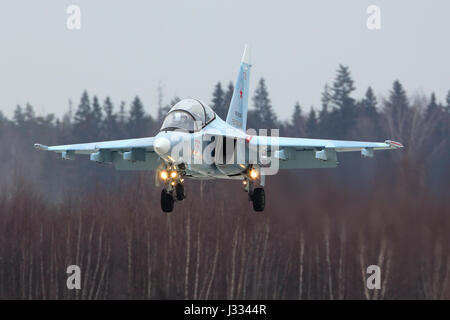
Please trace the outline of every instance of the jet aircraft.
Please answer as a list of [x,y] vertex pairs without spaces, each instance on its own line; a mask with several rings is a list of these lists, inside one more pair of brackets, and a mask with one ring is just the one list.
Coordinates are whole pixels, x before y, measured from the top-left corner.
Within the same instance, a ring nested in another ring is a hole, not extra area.
[[390,139],[383,142],[370,142],[280,137],[276,134],[269,135],[265,132],[259,134],[254,130],[246,130],[250,73],[251,69],[249,47],[245,46],[236,83],[226,119],[222,120],[207,104],[198,99],[190,98],[181,100],[170,109],[163,122],[159,133],[154,137],[53,146],[35,144],[35,148],[60,153],[64,160],[74,160],[77,154],[88,154],[93,162],[113,164],[117,170],[154,170],[156,185],[162,184],[161,199],[161,207],[164,212],[173,212],[174,202],[181,202],[185,197],[184,182],[186,178],[199,179],[226,179],[241,180],[255,211],[264,211],[266,201],[264,188],[266,175],[276,174],[280,170],[307,168],[332,168],[338,165],[337,153],[359,151],[363,157],[373,157],[375,150],[400,149],[403,145]]

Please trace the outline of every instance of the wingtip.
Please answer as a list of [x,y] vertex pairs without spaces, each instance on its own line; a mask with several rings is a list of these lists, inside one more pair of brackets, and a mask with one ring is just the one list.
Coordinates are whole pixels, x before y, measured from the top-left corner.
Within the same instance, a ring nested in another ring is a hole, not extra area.
[[34,146],[36,149],[43,150],[48,150],[48,146],[41,144],[35,143]]
[[242,58],[241,62],[243,63],[250,64],[250,46],[247,44],[245,44],[244,52]]
[[401,148],[405,147],[400,143],[395,141],[390,140],[386,140],[385,143],[389,145],[390,147],[397,148]]

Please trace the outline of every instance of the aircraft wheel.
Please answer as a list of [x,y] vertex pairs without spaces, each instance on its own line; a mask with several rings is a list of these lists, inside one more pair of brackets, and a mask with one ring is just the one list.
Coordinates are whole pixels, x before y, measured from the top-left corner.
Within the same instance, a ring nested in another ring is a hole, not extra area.
[[255,188],[252,196],[253,207],[255,211],[260,212],[264,210],[265,206],[265,192],[263,188]]
[[184,199],[185,198],[184,189],[184,185],[180,183],[178,183],[175,187],[175,191],[177,200],[180,201]]
[[173,196],[169,193],[168,193],[166,189],[163,189],[161,193],[161,208],[163,212],[172,212],[174,207],[174,201]]

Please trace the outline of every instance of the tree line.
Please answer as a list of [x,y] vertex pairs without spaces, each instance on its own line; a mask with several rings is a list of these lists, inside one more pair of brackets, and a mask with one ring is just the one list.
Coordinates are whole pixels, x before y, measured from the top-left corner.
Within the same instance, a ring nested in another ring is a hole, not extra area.
[[[264,77],[259,80],[250,103],[247,128],[278,128],[291,136],[349,138],[360,121],[370,122],[369,133],[376,139],[382,131],[383,116],[389,113],[393,118],[393,127],[402,128],[402,117],[413,107],[406,92],[399,80],[395,80],[387,97],[380,102],[369,85],[363,98],[358,99],[353,96],[355,86],[348,66],[339,65],[332,85],[325,84],[320,107],[311,106],[307,114],[298,101],[294,104],[291,118],[287,121],[279,120],[270,100],[268,88]],[[175,96],[166,106],[159,103],[156,117],[147,112],[140,97],[136,96],[127,108],[125,101],[121,101],[117,108],[108,96],[102,101],[94,94],[91,99],[87,91],[83,91],[77,107],[75,111],[70,100],[69,109],[60,119],[51,114],[37,116],[31,104],[27,103],[24,107],[17,105],[12,120],[7,119],[0,111],[0,127],[3,131],[12,125],[26,131],[49,128],[65,133],[76,141],[89,141],[101,139],[110,139],[147,136],[156,133],[169,108],[181,99]],[[441,139],[445,137],[445,122],[450,111],[450,89],[443,102],[437,100],[433,92],[422,111],[425,118],[439,118],[440,120],[435,132],[437,138]],[[231,81],[226,88],[218,81],[213,90],[210,105],[221,118],[225,120],[234,87]]]
[[[264,78],[259,79],[249,104],[248,128],[279,128],[281,134],[286,136],[320,138],[383,141],[389,138],[406,144],[414,152],[411,157],[417,157],[431,147],[438,154],[442,154],[443,144],[448,143],[450,115],[450,89],[444,101],[439,101],[433,92],[429,98],[418,95],[409,97],[401,82],[395,79],[391,89],[385,97],[377,98],[372,88],[368,87],[364,96],[358,99],[354,96],[355,86],[348,66],[339,65],[333,83],[324,85],[320,107],[311,106],[308,112],[297,101],[293,107],[292,116],[286,122],[279,119],[270,99],[268,87]],[[68,110],[60,119],[53,114],[36,115],[32,105],[28,103],[23,107],[18,105],[11,120],[0,114],[0,139],[6,141],[15,141],[16,145],[9,146],[11,152],[1,155],[0,171],[4,171],[8,177],[20,166],[22,172],[36,182],[46,179],[53,179],[50,173],[55,169],[54,155],[38,154],[30,147],[36,142],[50,144],[61,144],[152,136],[157,133],[166,113],[180,98],[174,96],[168,104],[164,104],[161,91],[156,115],[152,117],[138,95],[128,104],[122,101],[116,105],[110,97],[101,99],[84,91],[77,106],[70,101]],[[74,168],[72,173],[63,173],[67,185],[89,185],[98,178],[102,181],[115,178],[106,169],[93,167],[85,157],[79,157],[81,161],[70,166]],[[221,118],[225,120],[234,87],[231,82],[225,87],[219,81],[214,87],[209,104]],[[89,181],[78,177],[75,168],[82,169],[88,173]],[[437,163],[437,168],[444,167],[444,162],[429,156]],[[49,194],[61,193],[56,189]],[[121,178],[126,179],[122,174],[118,174]],[[348,174],[344,167],[343,173]]]

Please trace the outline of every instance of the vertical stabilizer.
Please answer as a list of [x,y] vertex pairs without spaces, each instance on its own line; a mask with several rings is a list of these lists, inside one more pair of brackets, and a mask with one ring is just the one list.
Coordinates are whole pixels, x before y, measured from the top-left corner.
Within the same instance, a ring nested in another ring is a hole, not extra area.
[[226,122],[234,127],[239,129],[246,130],[247,115],[248,107],[249,86],[250,72],[251,67],[250,60],[250,50],[248,45],[246,45],[244,51],[242,58],[238,76],[227,115]]

